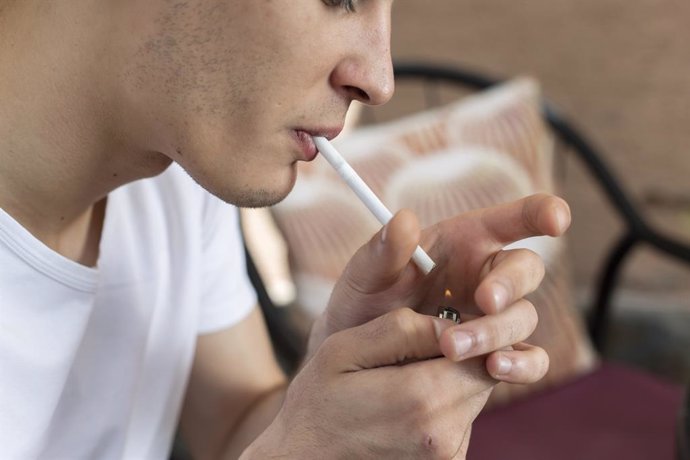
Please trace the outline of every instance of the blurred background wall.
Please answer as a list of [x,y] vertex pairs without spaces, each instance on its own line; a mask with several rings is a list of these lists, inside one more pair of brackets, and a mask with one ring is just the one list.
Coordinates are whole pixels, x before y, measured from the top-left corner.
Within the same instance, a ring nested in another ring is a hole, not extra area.
[[[394,11],[393,54],[395,59],[421,59],[457,64],[501,78],[525,74],[539,78],[546,96],[572,119],[603,150],[606,160],[645,212],[668,232],[690,241],[690,44],[690,2],[679,0],[549,0],[399,0]],[[601,195],[576,162],[569,162],[563,182],[563,194],[571,204],[576,224],[569,235],[576,283],[581,300],[587,303],[592,278],[605,253],[622,228]],[[624,290],[616,302],[644,307],[653,304],[662,308],[690,308],[690,271],[644,250],[637,250],[625,271]]]

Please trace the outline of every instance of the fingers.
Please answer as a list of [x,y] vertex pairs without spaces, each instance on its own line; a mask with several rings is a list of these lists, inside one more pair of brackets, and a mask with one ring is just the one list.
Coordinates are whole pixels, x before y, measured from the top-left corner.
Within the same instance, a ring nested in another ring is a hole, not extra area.
[[485,229],[501,247],[514,242],[528,237],[545,235],[552,236],[560,236],[566,231],[570,224],[571,217],[569,207],[563,199],[555,196],[544,194],[536,194],[514,202],[486,209],[481,211],[481,220]]
[[410,309],[397,309],[362,325],[333,334],[322,345],[328,355],[336,354],[339,359],[331,360],[332,364],[337,366],[339,371],[347,372],[399,364],[407,361],[426,359],[441,356],[438,340],[441,331],[452,322],[417,313]]
[[538,321],[537,313],[533,305],[523,298],[499,313],[488,315],[454,326],[446,328],[441,334],[439,341],[439,345],[443,354],[454,362],[485,354],[508,347],[514,344],[525,340],[533,333]]
[[[453,458],[467,446],[463,435],[484,405],[496,381],[486,372],[486,358],[480,357],[457,363],[440,356],[436,336],[449,322],[416,313],[410,310],[396,310],[366,324],[331,335],[295,378],[290,386],[273,432],[281,447],[286,439],[297,443],[296,448],[289,449],[299,458],[312,458],[316,452],[328,458],[380,458]],[[347,433],[346,438],[357,442],[343,442],[342,436],[332,437],[333,433]],[[300,454],[302,438],[309,443]],[[408,362],[408,358],[429,358]]]
[[488,263],[487,274],[481,282],[475,292],[475,301],[478,307],[487,314],[500,311],[538,288],[545,274],[545,269],[542,259],[535,253],[526,249],[500,250]]
[[410,363],[401,367],[397,367],[404,376],[402,381],[416,381],[425,392],[431,389],[437,389],[445,393],[437,396],[436,400],[441,404],[458,404],[468,398],[473,397],[493,388],[497,382],[489,373],[486,367],[486,359],[482,357],[476,357],[457,363],[443,357]]
[[494,352],[487,357],[486,366],[489,373],[495,379],[511,383],[516,383],[525,384],[535,382],[543,378],[548,370],[549,364],[549,358],[547,352],[541,348],[523,343],[513,345],[514,350],[506,350]]
[[366,244],[357,251],[346,268],[342,277],[355,292],[375,293],[380,290],[390,287],[399,277],[408,264],[419,241],[421,233],[419,223],[414,213],[408,210],[401,210]]
[[453,361],[459,361],[486,354],[486,370],[494,379],[511,383],[527,384],[541,380],[548,370],[550,358],[544,349],[521,342],[531,335],[537,325],[537,316],[534,308],[527,300],[520,300],[502,312],[478,318],[456,326],[450,326],[443,330],[440,337],[440,348],[443,354]]
[[[496,381],[487,371],[485,356],[478,357],[458,363],[441,356],[437,338],[452,322],[417,313],[409,309],[398,309],[360,326],[334,333],[324,342],[316,356],[310,361],[293,383],[310,382],[309,376],[328,390],[327,396],[312,399],[337,406],[333,412],[341,417],[324,417],[328,420],[356,415],[345,426],[345,432],[356,433],[357,439],[364,439],[376,432],[376,444],[391,438],[395,442],[387,447],[392,452],[413,453],[415,458],[452,458],[465,449],[468,427],[483,407]],[[290,397],[294,398],[306,392],[291,392]],[[294,404],[296,411],[305,404]]]

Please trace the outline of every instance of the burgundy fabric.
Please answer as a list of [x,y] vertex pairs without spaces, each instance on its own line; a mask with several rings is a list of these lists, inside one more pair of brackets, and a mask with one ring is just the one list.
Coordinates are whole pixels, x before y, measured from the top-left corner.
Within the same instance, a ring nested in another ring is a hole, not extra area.
[[588,375],[570,383],[481,414],[474,424],[467,459],[472,460],[611,460],[671,460],[675,458],[675,436],[677,420],[682,405],[683,388],[660,380],[643,372],[615,365],[605,364]]

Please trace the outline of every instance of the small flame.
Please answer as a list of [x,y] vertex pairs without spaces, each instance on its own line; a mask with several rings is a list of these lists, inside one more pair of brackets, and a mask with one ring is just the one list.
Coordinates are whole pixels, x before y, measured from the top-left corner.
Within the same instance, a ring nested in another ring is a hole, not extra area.
[[448,289],[446,289],[444,295],[446,301],[448,301],[452,298],[452,294],[450,290]]

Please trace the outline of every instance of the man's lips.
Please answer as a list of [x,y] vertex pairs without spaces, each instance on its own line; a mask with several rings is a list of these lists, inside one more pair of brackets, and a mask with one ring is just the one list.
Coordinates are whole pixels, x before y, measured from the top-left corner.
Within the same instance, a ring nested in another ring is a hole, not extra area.
[[304,155],[304,161],[312,161],[318,153],[318,151],[311,137],[316,136],[324,137],[330,140],[334,138],[342,131],[343,127],[338,127],[334,128],[312,129],[305,129],[299,128],[293,130],[293,137]]

